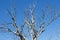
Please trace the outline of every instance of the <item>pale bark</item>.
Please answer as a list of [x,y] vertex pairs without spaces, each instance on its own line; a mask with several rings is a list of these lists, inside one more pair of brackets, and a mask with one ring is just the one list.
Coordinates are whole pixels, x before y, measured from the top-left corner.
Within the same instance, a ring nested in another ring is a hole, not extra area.
[[25,39],[22,35],[18,36],[20,37],[20,40],[25,40]]
[[35,40],[37,40],[37,38],[32,39]]

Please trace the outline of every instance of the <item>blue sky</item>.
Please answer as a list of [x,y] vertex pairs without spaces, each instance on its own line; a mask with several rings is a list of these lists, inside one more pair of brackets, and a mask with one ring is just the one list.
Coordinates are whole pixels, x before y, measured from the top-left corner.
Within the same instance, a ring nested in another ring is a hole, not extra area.
[[[10,9],[11,6],[12,6],[14,1],[16,2],[16,12],[17,14],[16,15],[17,24],[18,26],[21,26],[21,25],[24,22],[25,16],[24,16],[24,10],[29,7],[29,5],[32,5],[34,2],[37,2],[37,7],[36,7],[36,11],[35,11],[38,15],[40,11],[39,10],[46,7],[47,4],[49,4],[51,8],[57,8],[57,11],[59,10],[60,7],[60,0],[0,0],[0,23],[7,23],[8,21],[11,22],[8,14],[7,14],[7,9]],[[56,40],[56,36],[57,36],[57,30],[60,29],[59,25],[60,25],[60,21],[59,22],[60,18],[59,18],[49,25],[48,27],[46,27],[46,31],[41,36],[38,37],[38,40],[49,40],[50,37],[51,37],[51,40]],[[14,40],[14,38],[16,38],[16,36],[14,36],[12,33],[7,33],[7,32],[0,32],[0,40]],[[39,20],[39,19],[38,19]],[[52,37],[51,37],[52,36]],[[59,39],[58,40],[59,40]]]

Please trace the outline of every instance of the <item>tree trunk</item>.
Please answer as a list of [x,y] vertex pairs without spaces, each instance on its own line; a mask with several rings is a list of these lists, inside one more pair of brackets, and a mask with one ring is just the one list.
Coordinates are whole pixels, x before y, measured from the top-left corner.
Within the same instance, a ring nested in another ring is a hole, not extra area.
[[20,40],[24,40],[26,39],[22,36],[24,35],[19,35],[20,39]]
[[33,37],[33,40],[37,40],[36,36],[34,39]]
[[37,36],[35,35],[34,34],[33,40],[37,40]]
[[20,38],[21,40],[25,40],[26,39],[22,36],[20,36]]

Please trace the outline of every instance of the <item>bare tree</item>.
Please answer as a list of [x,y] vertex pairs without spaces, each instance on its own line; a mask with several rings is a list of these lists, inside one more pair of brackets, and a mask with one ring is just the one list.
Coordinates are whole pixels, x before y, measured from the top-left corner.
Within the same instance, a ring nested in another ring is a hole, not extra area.
[[[28,29],[26,33],[29,34],[31,38],[31,40],[37,40],[38,37],[45,31],[45,27],[46,27],[51,24],[55,20],[60,16],[60,14],[57,13],[56,10],[54,9],[54,11],[52,12],[52,14],[50,13],[50,11],[47,11],[47,12],[44,9],[41,9],[42,11],[41,15],[39,14],[40,18],[41,21],[39,22],[39,26],[36,26],[40,28],[37,30],[37,29],[35,29],[36,27],[35,25],[38,25],[38,24],[35,24],[37,22],[34,20],[38,18],[35,18],[34,12],[36,7],[36,5],[34,4],[30,7],[28,9],[25,10],[25,15],[26,15],[26,18],[23,24],[23,25],[21,25],[21,29],[18,28],[17,24],[16,24],[16,8],[15,7],[13,8],[14,9],[14,12],[13,13],[11,11],[7,10],[9,15],[9,14],[12,21],[11,23],[7,23],[7,25],[9,25],[14,27],[16,31],[11,30],[11,28],[8,27],[5,27],[6,25],[5,24],[0,24],[0,25],[3,25],[4,27],[0,27],[0,28],[7,29],[9,32],[11,32],[20,38],[20,40],[28,40],[28,37],[26,37],[27,35],[24,34],[22,33],[25,26],[23,26],[27,24],[28,27],[27,28]],[[46,19],[50,19],[47,22]],[[49,7],[46,8],[49,10]],[[29,17],[31,18],[29,19]],[[47,18],[50,17],[50,18]],[[39,19],[37,20],[38,21]],[[30,16],[29,15],[30,15]],[[41,16],[42,15],[42,16]],[[5,28],[4,28],[5,27]],[[25,30],[26,30],[26,29]]]
[[[14,3],[12,8],[10,9],[12,9],[11,12],[8,8],[7,11],[12,21],[10,24],[9,22],[5,24],[3,23],[4,24],[0,23],[0,29],[10,32],[11,32],[20,38],[20,40],[26,40],[26,39],[22,33],[23,28],[25,24],[25,21],[22,26],[21,24],[21,28],[19,32],[18,27],[16,23],[16,6],[15,5],[17,4]],[[11,28],[9,28],[9,25],[15,28],[16,31],[11,30]]]
[[[37,37],[40,36],[44,32],[45,29],[44,28],[51,24],[55,20],[60,16],[60,14],[57,13],[56,9],[54,8],[54,11],[52,12],[52,14],[48,12],[51,12],[49,11],[49,7],[47,6],[47,8],[48,10],[47,13],[45,11],[43,8],[42,11],[43,13],[41,13],[41,15],[39,15],[41,18],[40,17],[41,21],[40,24],[39,24],[40,26],[39,26],[39,29],[37,30],[35,29],[35,23],[37,22],[35,21],[35,17],[34,17],[34,10],[35,10],[36,6],[35,4],[33,4],[33,7],[31,7],[27,9],[27,12],[26,13],[28,13],[28,14],[31,13],[31,17],[30,18],[31,18],[31,20],[29,20],[29,16],[26,16],[26,20],[25,21],[26,23],[31,30],[30,31],[31,33],[30,35],[31,35],[31,40],[37,40]],[[48,18],[48,16],[51,16],[51,18],[50,19]],[[47,20],[47,18],[49,19],[49,21],[44,21]],[[38,25],[37,23],[36,25]],[[41,15],[43,15],[41,16]],[[51,14],[51,15],[50,15]],[[52,14],[53,14],[53,15]],[[37,18],[36,18],[37,19]],[[39,20],[39,19],[38,20]],[[38,27],[38,26],[37,26]]]

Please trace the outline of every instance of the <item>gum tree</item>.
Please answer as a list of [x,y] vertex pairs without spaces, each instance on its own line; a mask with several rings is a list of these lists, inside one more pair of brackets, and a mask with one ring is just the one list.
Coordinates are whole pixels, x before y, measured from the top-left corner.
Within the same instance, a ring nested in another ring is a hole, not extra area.
[[[29,6],[30,7],[25,10],[24,14],[25,13],[25,20],[22,25],[20,26],[21,27],[21,29],[19,29],[19,26],[18,27],[16,23],[17,21],[16,21],[16,15],[17,13],[16,13],[16,8],[15,7],[13,8],[14,9],[14,12],[12,12],[8,10],[7,11],[10,16],[10,18],[11,18],[12,22],[10,23],[8,22],[7,25],[9,25],[15,28],[15,31],[11,30],[11,28],[9,28],[9,26],[7,28],[5,24],[0,24],[1,26],[4,26],[4,27],[0,27],[0,29],[7,29],[7,31],[11,32],[20,38],[20,40],[28,40],[29,38],[28,38],[30,36],[30,38],[31,40],[37,40],[37,39],[45,30],[46,27],[49,26],[55,20],[60,16],[60,14],[58,14],[58,12],[56,11],[55,7],[54,10],[51,12],[51,11],[49,11],[49,7],[48,6],[46,8],[48,10],[47,12],[45,9],[41,9],[41,12],[42,12],[41,15],[39,14],[39,15],[37,15],[37,17],[35,18],[35,15],[34,15],[35,13],[34,12],[35,12],[35,10],[37,11],[35,8],[38,7],[34,4],[32,6]],[[39,16],[40,18],[37,21],[40,23],[36,23],[36,19],[37,19],[37,17]],[[25,26],[27,29],[24,29]],[[24,33],[23,32],[26,30],[26,32]],[[39,29],[36,28],[38,27]],[[39,24],[39,26],[37,26]],[[25,25],[27,25],[27,27]],[[28,34],[28,35],[25,35]],[[28,36],[28,37],[25,36]],[[48,17],[50,17],[48,18]],[[25,33],[27,33],[25,34]],[[38,21],[39,20],[39,21]]]

